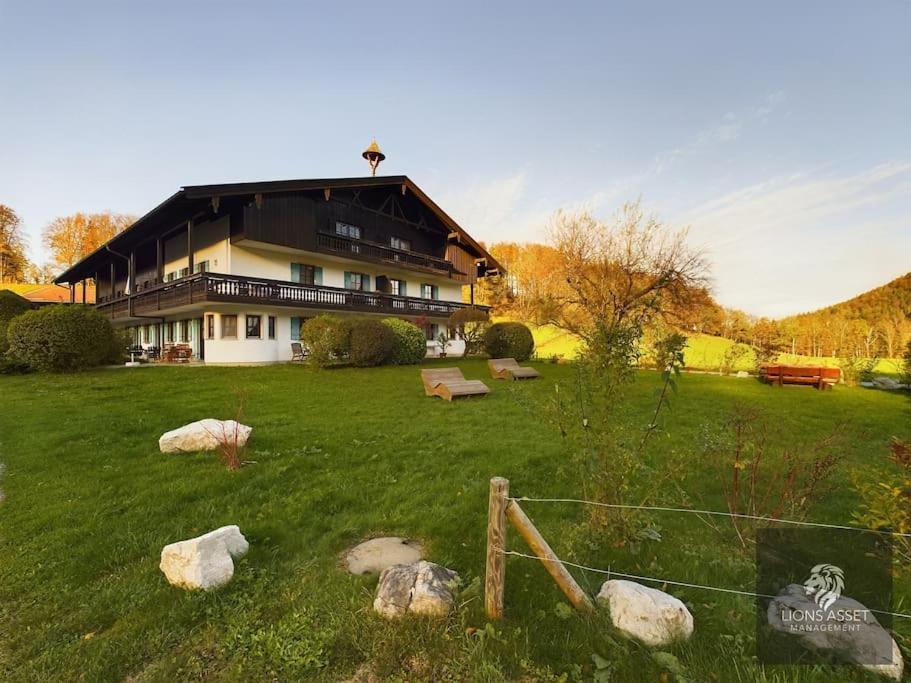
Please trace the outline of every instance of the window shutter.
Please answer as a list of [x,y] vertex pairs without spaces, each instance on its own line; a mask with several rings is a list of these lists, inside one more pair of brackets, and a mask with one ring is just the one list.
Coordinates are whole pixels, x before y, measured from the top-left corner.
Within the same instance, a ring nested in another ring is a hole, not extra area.
[[399,292],[400,296],[407,296],[407,282],[404,280],[400,280],[399,283]]
[[314,285],[323,285],[323,271],[322,267],[314,267]]
[[347,290],[351,288],[351,273],[345,270],[344,275],[344,286]]
[[362,287],[363,291],[372,291],[371,284],[371,279],[369,275],[364,274],[362,277]]
[[438,286],[434,285],[432,285],[431,290],[431,298],[435,300],[439,299],[439,291]]
[[292,340],[300,340],[300,333],[301,321],[300,317],[291,317],[291,332],[290,336]]
[[291,263],[290,266],[291,272],[291,276],[290,278],[292,282],[299,283],[301,282],[300,273],[300,263]]

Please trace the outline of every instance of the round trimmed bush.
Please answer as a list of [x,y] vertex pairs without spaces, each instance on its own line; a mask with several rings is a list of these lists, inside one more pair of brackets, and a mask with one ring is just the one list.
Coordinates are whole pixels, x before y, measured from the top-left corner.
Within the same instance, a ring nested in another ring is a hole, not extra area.
[[109,320],[93,308],[86,306],[58,305],[28,311],[14,318],[8,325],[7,334],[9,353],[13,360],[18,361],[36,370],[60,372],[74,371],[101,365],[110,361],[117,344],[117,337]]
[[381,365],[389,359],[395,345],[396,335],[390,327],[379,320],[371,318],[358,318],[351,323],[350,346],[349,358],[352,364],[359,367],[368,367]]
[[14,318],[32,309],[31,303],[26,299],[8,290],[0,290],[0,367],[4,364],[5,357],[9,347],[7,340],[7,327],[9,322]]
[[394,335],[394,342],[392,351],[388,359],[389,363],[397,365],[414,364],[420,363],[426,356],[427,347],[424,333],[413,323],[397,318],[386,318],[381,322],[391,329]]
[[301,327],[300,332],[301,341],[310,349],[310,361],[320,367],[324,367],[343,360],[349,355],[351,339],[351,323],[346,319],[327,314],[323,314],[307,320]]
[[485,352],[492,358],[513,358],[519,361],[527,360],[531,355],[534,348],[534,341],[530,330],[526,325],[516,322],[505,322],[492,325],[485,333],[483,342]]
[[13,318],[29,310],[32,310],[32,305],[28,300],[8,290],[0,290],[0,322],[8,322]]

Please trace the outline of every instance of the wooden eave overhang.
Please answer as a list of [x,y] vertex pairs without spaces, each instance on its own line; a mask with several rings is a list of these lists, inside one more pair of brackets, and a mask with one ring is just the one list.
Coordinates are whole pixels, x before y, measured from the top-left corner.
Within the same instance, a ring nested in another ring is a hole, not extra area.
[[503,270],[498,262],[475,240],[412,181],[406,176],[366,177],[287,180],[186,186],[147,213],[126,229],[54,279],[56,283],[72,283],[93,276],[107,260],[110,253],[124,254],[139,245],[168,234],[183,222],[216,210],[222,199],[250,196],[254,198],[265,194],[323,190],[328,198],[334,189],[398,187],[403,194],[410,192],[439,219],[444,226],[458,237],[458,242],[480,261],[485,259],[488,270]]

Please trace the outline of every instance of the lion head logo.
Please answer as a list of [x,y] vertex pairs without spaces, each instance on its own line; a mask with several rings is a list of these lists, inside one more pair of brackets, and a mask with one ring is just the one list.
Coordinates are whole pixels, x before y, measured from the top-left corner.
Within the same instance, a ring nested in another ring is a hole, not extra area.
[[813,567],[809,577],[803,584],[807,595],[812,596],[817,605],[826,611],[840,596],[844,587],[844,571],[836,565],[822,563]]

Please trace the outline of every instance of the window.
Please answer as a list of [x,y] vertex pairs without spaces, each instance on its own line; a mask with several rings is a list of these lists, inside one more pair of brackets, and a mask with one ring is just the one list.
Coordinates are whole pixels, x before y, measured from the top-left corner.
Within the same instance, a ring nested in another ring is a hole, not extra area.
[[296,316],[290,317],[290,339],[296,341],[300,339],[300,331],[302,319]]
[[183,278],[183,277],[187,277],[189,274],[189,267],[185,267],[180,269],[178,277]]
[[209,264],[208,260],[207,260],[196,263],[194,268],[194,272],[198,273],[209,272]]
[[425,299],[439,299],[439,294],[438,287],[435,285],[425,283],[421,285],[421,297]]
[[402,280],[394,279],[389,279],[390,293],[398,296],[406,296],[406,282]]
[[215,338],[215,316],[209,313],[206,317],[206,339],[210,340]]
[[276,316],[268,316],[268,338],[274,340],[276,337]]
[[180,341],[185,343],[189,341],[189,324],[188,320],[178,321],[178,325],[179,337]]
[[439,328],[438,324],[432,323],[425,326],[425,333],[427,341],[433,341],[437,339]]
[[177,271],[173,271],[168,273],[165,275],[165,280],[166,282],[170,282],[176,279],[177,275]]
[[366,274],[346,271],[344,275],[344,285],[346,289],[351,289],[361,291],[370,291],[370,276]]
[[261,315],[245,315],[246,327],[246,338],[261,338]]
[[361,239],[361,231],[360,227],[341,222],[336,222],[336,234],[345,237],[353,239]]
[[223,314],[221,317],[222,334],[222,338],[237,338],[237,315],[232,314],[228,315]]
[[322,268],[306,264],[291,263],[291,281],[298,283],[312,285],[322,285]]
[[391,247],[395,249],[410,251],[411,249],[411,245],[410,241],[397,237],[393,236],[390,240]]

